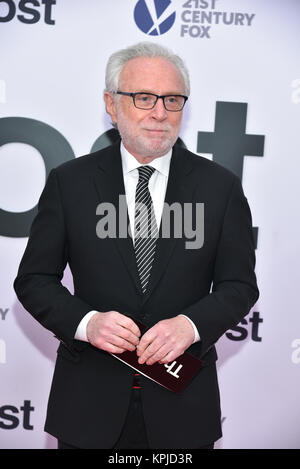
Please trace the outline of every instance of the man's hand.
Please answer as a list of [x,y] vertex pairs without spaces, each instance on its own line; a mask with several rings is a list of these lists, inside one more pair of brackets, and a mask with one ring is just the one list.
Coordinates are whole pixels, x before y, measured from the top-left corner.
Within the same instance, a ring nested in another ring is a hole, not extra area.
[[107,352],[116,354],[121,353],[127,350],[134,351],[139,342],[140,330],[133,320],[122,314],[116,311],[110,311],[108,312],[100,312],[93,315],[87,325],[87,337],[89,342],[94,346]]
[[173,318],[160,321],[156,324],[143,335],[137,348],[138,360],[140,364],[145,363],[150,366],[156,362],[165,364],[174,360],[179,356],[183,354],[188,347],[194,342],[194,330],[188,319],[182,316],[177,316]]

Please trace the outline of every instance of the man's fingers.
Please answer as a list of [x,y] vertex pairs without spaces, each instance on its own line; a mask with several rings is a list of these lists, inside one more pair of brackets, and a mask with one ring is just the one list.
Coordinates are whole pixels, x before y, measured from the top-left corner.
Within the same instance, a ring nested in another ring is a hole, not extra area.
[[129,318],[126,316],[119,313],[120,317],[118,318],[117,323],[119,325],[125,329],[129,330],[133,335],[139,338],[141,335],[140,329],[138,327],[131,318]]
[[133,351],[136,349],[136,345],[117,335],[113,335],[107,339],[107,342],[109,342],[123,349]]
[[90,343],[100,349],[113,353],[121,353],[125,350],[134,350],[139,342],[140,330],[133,320],[122,314],[116,311],[110,311],[108,312],[95,314],[89,321],[87,327],[87,336]]
[[194,332],[191,326],[186,319],[179,316],[165,320],[159,321],[157,324],[147,331],[141,339],[137,349],[138,360],[140,364],[146,363],[146,364],[150,365],[156,362],[164,363],[164,364],[174,360],[179,356],[192,344],[194,336]]
[[163,344],[163,345],[156,349],[157,350],[153,353],[149,352],[147,355],[147,350],[139,360],[139,363],[146,363],[147,365],[151,365],[162,360],[163,359],[168,355],[170,350],[170,346],[167,344]]
[[154,328],[149,329],[142,337],[138,346],[137,352],[138,356],[141,356],[148,347],[153,343],[157,336],[157,333]]
[[113,334],[120,337],[121,338],[134,345],[135,346],[137,346],[139,342],[139,337],[138,337],[129,330],[121,326],[117,325],[116,326],[114,329]]
[[137,347],[137,350],[139,358],[139,363],[141,364],[147,361],[149,358],[158,353],[159,350],[166,345],[163,341],[161,337],[156,337],[153,342],[149,343],[149,345],[145,348],[143,352],[141,354],[140,346]]
[[102,350],[106,351],[110,353],[116,354],[120,354],[124,352],[126,350],[123,348],[119,347],[114,344],[107,342],[102,346]]
[[174,350],[171,350],[163,357],[159,360],[159,363],[162,364],[166,364],[170,362],[172,362],[179,357],[179,356],[183,354],[179,352],[175,352]]

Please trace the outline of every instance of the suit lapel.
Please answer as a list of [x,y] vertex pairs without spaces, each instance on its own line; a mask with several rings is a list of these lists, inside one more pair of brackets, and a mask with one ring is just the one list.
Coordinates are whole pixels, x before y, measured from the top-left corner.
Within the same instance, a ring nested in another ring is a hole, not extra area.
[[[185,196],[187,189],[187,180],[186,176],[191,172],[193,166],[191,161],[188,157],[188,154],[183,155],[179,146],[174,146],[171,161],[168,181],[165,199],[165,204],[169,206],[175,202],[182,203],[185,201]],[[163,222],[161,222],[160,227],[153,264],[149,281],[147,288],[147,291],[143,298],[143,303],[147,302],[153,292],[154,289],[167,267],[169,261],[176,245],[177,239],[173,237],[174,232],[172,223],[171,222],[170,237],[166,238],[162,237],[162,226]],[[167,217],[166,207],[164,207],[162,218]]]
[[[155,255],[146,294],[142,293],[136,262],[133,244],[131,237],[127,236],[123,238],[119,238],[119,195],[125,196],[125,191],[120,150],[120,141],[106,149],[101,151],[95,155],[97,159],[98,172],[95,176],[95,183],[99,197],[101,202],[109,202],[115,207],[117,216],[115,244],[118,250],[139,294],[143,299],[143,303],[147,302],[160,279],[166,269],[171,256],[174,250],[177,240],[172,234],[172,225],[171,228],[171,236],[168,238],[162,238],[162,221],[160,225],[159,237],[157,241]],[[192,163],[187,154],[183,155],[179,146],[175,146],[173,150],[166,193],[165,202],[169,206],[175,202],[183,203],[187,188],[186,175],[192,171]],[[127,219],[127,226],[129,226],[129,219],[126,205]],[[166,216],[166,209],[164,208],[162,217]]]
[[[119,200],[120,195],[124,196],[124,202],[125,200],[125,191],[120,150],[120,141],[104,150],[96,154],[98,170],[94,178],[97,191],[101,202],[110,202],[116,210],[116,238],[114,238],[115,243],[121,257],[128,271],[139,294],[142,294],[140,282],[137,269],[135,256],[132,239],[130,236],[119,238],[119,217],[120,213]],[[129,227],[129,220],[127,206],[126,204],[125,208],[127,220],[126,221],[126,227]]]

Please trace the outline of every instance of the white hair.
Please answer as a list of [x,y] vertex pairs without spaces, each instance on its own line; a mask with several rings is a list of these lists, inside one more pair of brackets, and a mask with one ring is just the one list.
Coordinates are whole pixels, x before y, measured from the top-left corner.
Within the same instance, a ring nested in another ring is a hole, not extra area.
[[163,46],[150,42],[142,42],[120,50],[112,54],[109,59],[107,65],[105,79],[106,87],[105,91],[112,93],[115,93],[119,88],[119,80],[121,72],[124,66],[128,61],[137,57],[154,57],[163,58],[175,65],[181,76],[184,83],[185,93],[188,97],[190,93],[190,83],[188,71],[182,59],[170,50]]

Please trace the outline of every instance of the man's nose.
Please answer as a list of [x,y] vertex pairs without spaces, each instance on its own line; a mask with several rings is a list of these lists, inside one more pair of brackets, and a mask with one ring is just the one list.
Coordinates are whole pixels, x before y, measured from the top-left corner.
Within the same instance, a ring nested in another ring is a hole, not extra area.
[[158,120],[163,120],[167,118],[167,111],[164,106],[163,99],[159,97],[156,103],[156,104],[152,110],[152,117]]

